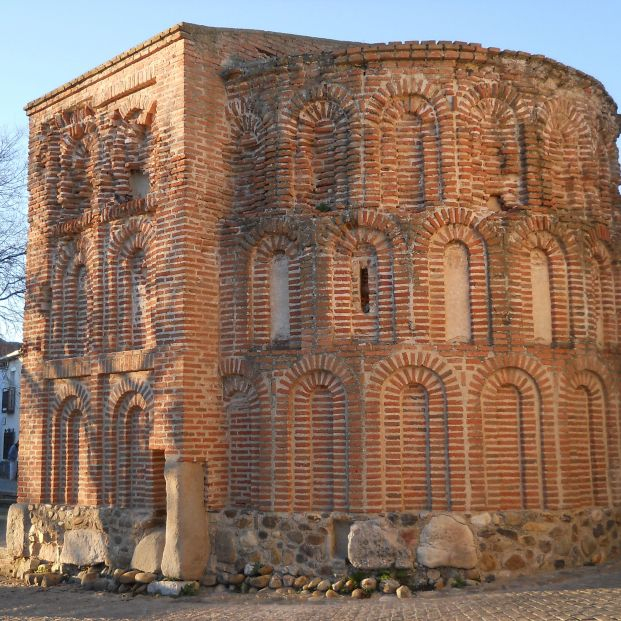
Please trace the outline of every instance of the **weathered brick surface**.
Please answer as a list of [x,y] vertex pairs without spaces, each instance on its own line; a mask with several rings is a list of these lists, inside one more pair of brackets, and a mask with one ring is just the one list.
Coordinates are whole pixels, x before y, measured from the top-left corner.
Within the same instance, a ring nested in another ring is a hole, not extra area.
[[457,43],[414,43],[364,46],[267,33],[205,28],[181,24],[28,106],[31,123],[30,223],[26,320],[21,500],[163,509],[163,459],[173,456],[206,463],[206,500],[213,511],[232,506],[266,511],[376,514],[386,512],[563,509],[616,505],[621,500],[619,407],[621,282],[616,107],[599,82],[545,58]]

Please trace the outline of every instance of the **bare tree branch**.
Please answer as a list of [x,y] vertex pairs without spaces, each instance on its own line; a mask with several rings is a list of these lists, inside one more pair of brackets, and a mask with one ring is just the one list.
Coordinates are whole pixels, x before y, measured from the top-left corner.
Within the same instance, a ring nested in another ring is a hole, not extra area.
[[25,262],[27,229],[26,222],[26,184],[27,158],[24,143],[24,131],[12,131],[0,128],[0,338],[14,337],[20,334],[23,317],[23,309],[25,286]]

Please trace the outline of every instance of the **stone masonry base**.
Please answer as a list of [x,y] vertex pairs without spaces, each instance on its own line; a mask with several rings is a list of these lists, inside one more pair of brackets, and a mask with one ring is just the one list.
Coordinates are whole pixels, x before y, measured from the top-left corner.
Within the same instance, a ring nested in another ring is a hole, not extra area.
[[229,509],[209,515],[212,541],[211,571],[237,572],[248,562],[267,564],[281,569],[290,568],[309,575],[328,575],[353,569],[366,570],[389,568],[421,571],[449,567],[466,570],[474,578],[499,577],[597,563],[619,555],[620,543],[621,508],[590,508],[577,511],[505,511],[457,514],[453,513],[390,513],[377,517],[342,514],[285,514]]
[[[231,508],[208,514],[211,554],[207,573],[237,573],[248,563],[273,566],[275,570],[285,574],[332,575],[388,569],[415,572],[431,583],[447,567],[458,571],[471,579],[489,579],[597,563],[620,555],[621,507],[584,509],[577,511],[507,511],[458,514],[449,512],[393,513],[377,516],[328,513],[281,514]],[[10,508],[7,538],[8,552],[16,559],[35,558],[48,562],[81,565],[103,563],[115,567],[129,567],[134,548],[144,535],[164,525],[164,516],[110,507],[100,508],[78,506],[34,505],[16,504]]]

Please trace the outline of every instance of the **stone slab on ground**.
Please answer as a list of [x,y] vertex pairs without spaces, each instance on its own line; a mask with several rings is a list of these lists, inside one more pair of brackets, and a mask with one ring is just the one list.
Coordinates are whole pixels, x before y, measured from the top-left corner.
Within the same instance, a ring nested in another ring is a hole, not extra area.
[[150,583],[147,588],[147,592],[150,594],[157,594],[165,596],[176,597],[183,595],[185,591],[189,591],[189,594],[194,594],[198,592],[199,588],[199,583],[195,581],[171,581],[163,580],[161,581],[155,581]]

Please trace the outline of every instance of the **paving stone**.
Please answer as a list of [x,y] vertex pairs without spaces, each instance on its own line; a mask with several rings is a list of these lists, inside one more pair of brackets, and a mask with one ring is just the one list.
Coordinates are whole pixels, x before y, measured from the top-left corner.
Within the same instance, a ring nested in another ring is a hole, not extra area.
[[74,621],[87,618],[95,618],[105,621],[128,619],[136,621],[247,621],[379,621],[618,621],[621,617],[621,561],[593,567],[586,567],[521,579],[483,584],[477,589],[455,589],[439,592],[417,592],[412,598],[400,599],[392,595],[374,597],[358,601],[348,597],[327,598],[321,591],[315,599],[306,591],[307,599],[271,597],[259,600],[250,595],[212,593],[204,598],[198,597],[179,598],[175,603],[169,598],[137,598],[84,591],[63,584],[47,591],[21,585],[15,581],[0,578],[0,608],[5,618],[23,621]]

